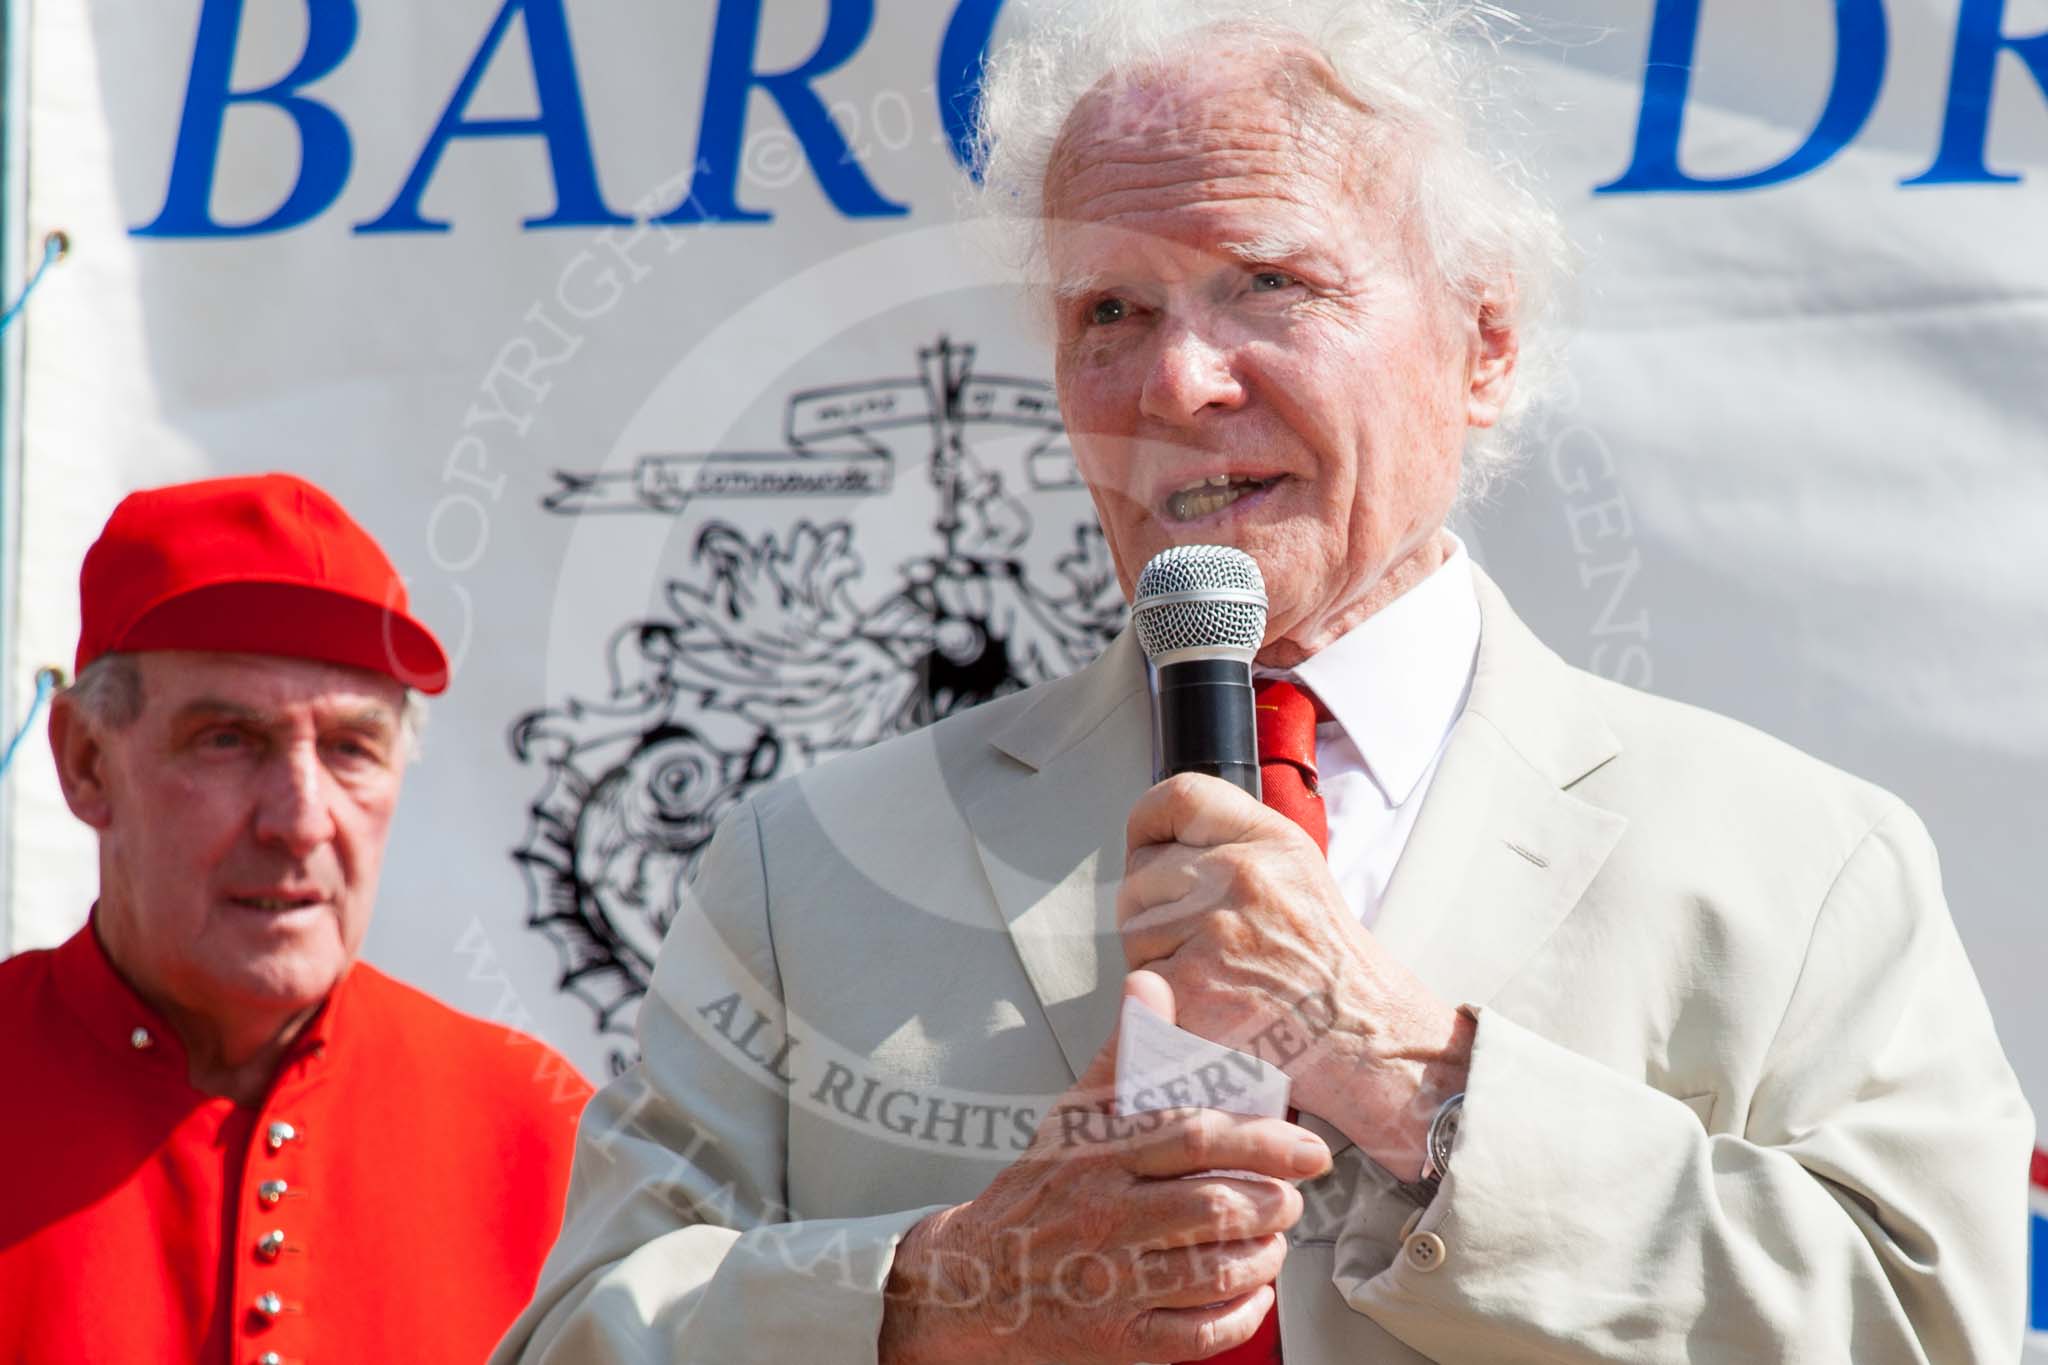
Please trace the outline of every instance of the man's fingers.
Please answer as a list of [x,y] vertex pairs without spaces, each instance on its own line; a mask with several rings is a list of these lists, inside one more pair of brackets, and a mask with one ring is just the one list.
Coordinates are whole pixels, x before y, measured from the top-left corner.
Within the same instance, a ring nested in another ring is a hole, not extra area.
[[1175,842],[1194,847],[1207,847],[1246,840],[1274,821],[1289,822],[1240,789],[1220,779],[1202,774],[1178,774],[1153,786],[1134,804],[1127,823],[1127,852],[1150,845]]
[[1134,915],[1150,908],[1182,899],[1196,892],[1202,880],[1200,868],[1186,850],[1177,845],[1149,845],[1134,850],[1128,855],[1124,875],[1119,885],[1116,906],[1119,925],[1123,925]]
[[1117,891],[1116,912],[1120,929],[1127,929],[1133,920],[1149,912],[1173,908],[1185,911],[1218,904],[1223,898],[1211,866],[1201,856],[1192,856],[1178,845],[1156,845],[1134,852]]
[[1140,1301],[1159,1308],[1200,1308],[1234,1300],[1274,1281],[1281,1269],[1287,1250],[1287,1238],[1276,1233],[1237,1241],[1146,1252],[1139,1256],[1134,1276]]
[[1193,1361],[1207,1358],[1249,1341],[1274,1303],[1275,1291],[1271,1285],[1262,1285],[1237,1299],[1217,1306],[1185,1308],[1160,1307],[1149,1310],[1132,1324],[1130,1346],[1140,1359],[1164,1361]]
[[[1196,906],[1211,898],[1201,894],[1201,876],[1177,846],[1156,846],[1135,852],[1118,891],[1115,908],[1126,964],[1133,967],[1167,958],[1198,929],[1200,918]],[[1170,854],[1172,858],[1144,856]]]
[[1320,1175],[1331,1164],[1328,1148],[1313,1132],[1280,1119],[1251,1117],[1205,1108],[1158,1111],[1140,1117],[1150,1122],[1150,1129],[1124,1146],[1122,1163],[1133,1175],[1169,1177],[1227,1169],[1247,1170],[1287,1181]]
[[[1128,1243],[1159,1250],[1232,1243],[1282,1233],[1293,1226],[1302,1213],[1302,1197],[1292,1184],[1279,1180],[1243,1179],[1220,1175],[1195,1179],[1143,1180],[1120,1199],[1119,1235]],[[1213,1295],[1207,1303],[1230,1295]]]
[[1127,963],[1132,967],[1168,960],[1191,940],[1224,922],[1222,916],[1192,904],[1172,903],[1136,912],[1124,920],[1120,927],[1119,937]]

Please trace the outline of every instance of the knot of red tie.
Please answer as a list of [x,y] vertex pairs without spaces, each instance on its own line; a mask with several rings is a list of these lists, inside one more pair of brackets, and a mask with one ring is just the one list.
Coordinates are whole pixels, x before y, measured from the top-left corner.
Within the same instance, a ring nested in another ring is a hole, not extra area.
[[1318,786],[1316,759],[1316,724],[1331,717],[1314,695],[1285,679],[1267,679],[1256,688],[1256,731],[1263,801],[1303,827],[1322,849],[1328,850],[1327,820]]

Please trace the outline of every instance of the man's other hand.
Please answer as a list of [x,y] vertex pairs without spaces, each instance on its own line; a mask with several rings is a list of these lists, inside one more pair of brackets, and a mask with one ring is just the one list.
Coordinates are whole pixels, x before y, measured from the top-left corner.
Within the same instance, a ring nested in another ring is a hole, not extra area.
[[[1271,1306],[1290,1228],[1302,1213],[1301,1197],[1291,1183],[1327,1171],[1331,1154],[1316,1134],[1280,1119],[1247,1117],[1210,1109],[1174,1109],[1117,1118],[1114,1114],[1115,1036],[1055,1105],[1024,1154],[975,1198],[916,1224],[898,1248],[890,1279],[879,1346],[884,1365],[971,1357],[989,1364],[1057,1359],[1082,1365],[1200,1359],[1249,1340]],[[1174,995],[1160,976],[1140,971],[1127,976],[1124,988],[1171,1021]],[[1252,1172],[1263,1179],[1210,1175],[1221,1169]]]

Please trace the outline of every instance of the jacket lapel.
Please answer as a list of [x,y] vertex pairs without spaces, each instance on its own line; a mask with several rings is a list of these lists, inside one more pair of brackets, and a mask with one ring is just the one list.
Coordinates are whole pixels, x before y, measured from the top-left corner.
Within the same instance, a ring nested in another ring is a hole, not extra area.
[[1128,629],[1097,660],[1075,674],[1037,688],[1034,702],[990,741],[1017,763],[1013,773],[965,809],[983,867],[1020,960],[1075,1076],[1085,1069],[1114,1027],[1125,966],[1115,928],[1115,894],[1123,872],[1127,814],[1150,782],[1152,767],[1150,716],[1143,660]]
[[1522,625],[1490,578],[1474,569],[1483,618],[1479,657],[1471,692],[1388,888],[1373,932],[1440,996],[1458,1003],[1485,1004],[1521,967],[1571,910],[1620,838],[1625,818],[1576,798],[1568,788],[1618,754],[1620,744],[1585,695],[1584,682]]

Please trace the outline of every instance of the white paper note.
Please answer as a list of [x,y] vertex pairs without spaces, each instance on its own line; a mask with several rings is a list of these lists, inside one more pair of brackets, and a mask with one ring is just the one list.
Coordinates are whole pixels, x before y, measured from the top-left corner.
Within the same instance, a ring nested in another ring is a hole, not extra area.
[[1286,1112],[1290,1083],[1284,1072],[1252,1055],[1237,1051],[1176,1027],[1133,996],[1123,1000],[1116,1072],[1116,1112],[1122,1117],[1166,1108],[1205,1107],[1258,1117],[1282,1117]]

